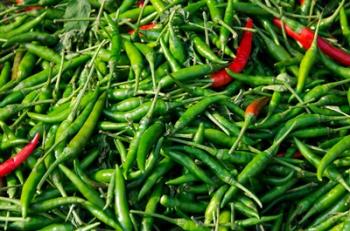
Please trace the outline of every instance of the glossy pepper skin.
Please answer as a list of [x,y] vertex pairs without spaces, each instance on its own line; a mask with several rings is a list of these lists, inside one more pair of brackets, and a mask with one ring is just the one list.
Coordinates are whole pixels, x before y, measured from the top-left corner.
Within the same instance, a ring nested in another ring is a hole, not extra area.
[[[297,22],[289,19],[282,20],[277,18],[273,18],[273,23],[280,28],[283,26],[287,34],[288,35],[300,43],[304,49],[308,49],[311,47],[314,36],[314,32],[310,29],[301,25]],[[317,45],[320,50],[331,58],[345,66],[350,66],[350,54],[340,49],[335,47],[328,42],[322,37],[318,36],[317,41]]]
[[[249,59],[252,48],[253,33],[248,29],[252,29],[254,24],[252,19],[248,18],[248,19],[245,26],[245,28],[249,30],[244,31],[239,47],[238,46],[236,57],[229,66],[228,68],[232,71],[236,73],[243,71]],[[220,88],[225,86],[230,83],[233,79],[233,78],[228,75],[225,69],[222,69],[217,72],[213,73],[211,78],[212,80],[212,87],[215,88]]]
[[[8,7],[0,0],[0,112],[0,161],[1,171],[10,173],[0,177],[0,230],[89,230],[96,229],[125,231],[162,229],[195,231],[212,230],[216,231],[266,229],[325,230],[349,220],[350,194],[348,171],[350,164],[349,150],[350,138],[350,67],[342,66],[335,58],[339,51],[327,52],[327,48],[318,35],[335,47],[336,42],[348,49],[347,15],[350,11],[348,0],[330,1],[305,0],[300,6],[299,0],[273,1],[206,0],[192,1],[147,0],[138,7],[139,0],[126,0],[117,5],[115,0],[23,0],[21,5]],[[14,155],[29,143],[37,132],[43,138],[26,160]],[[286,38],[273,23],[273,16],[280,17],[289,29]],[[82,33],[66,28],[70,24],[87,28]],[[27,6],[43,6],[30,12],[25,11]],[[315,25],[318,20],[317,27],[311,30],[301,25]],[[288,34],[301,42],[300,48],[294,40]],[[322,17],[316,18],[317,12],[323,12]],[[16,162],[23,162],[15,169]]]
[[14,156],[7,160],[1,164],[0,165],[0,177],[6,176],[7,175],[12,172],[20,165],[31,155],[38,144],[39,143],[40,135],[38,132],[34,137],[29,144],[28,144],[19,152]]

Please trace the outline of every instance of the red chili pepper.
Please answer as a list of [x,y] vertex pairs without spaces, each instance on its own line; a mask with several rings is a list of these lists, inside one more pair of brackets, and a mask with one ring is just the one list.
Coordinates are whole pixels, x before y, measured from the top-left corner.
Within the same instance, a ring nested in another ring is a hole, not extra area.
[[232,154],[235,150],[243,136],[245,132],[252,122],[257,118],[260,113],[262,108],[268,103],[269,99],[268,97],[262,97],[257,99],[256,99],[247,106],[244,115],[244,122],[242,126],[239,134],[236,140],[229,151],[229,154]]
[[16,169],[19,165],[25,161],[34,150],[36,147],[38,143],[40,138],[40,134],[38,132],[34,137],[29,144],[28,144],[19,152],[14,156],[4,162],[0,164],[0,177],[2,177],[10,173]]
[[25,8],[25,11],[30,11],[42,9],[44,7],[38,6],[29,6]]
[[294,21],[289,20],[289,24],[287,25],[286,26],[286,22],[281,23],[283,22],[279,19],[274,17],[273,22],[274,24],[280,28],[282,28],[282,24],[284,24],[284,28],[287,34],[288,35],[297,41],[306,49],[307,49],[311,46],[313,37],[313,33],[309,33],[311,32],[306,28],[298,24]]
[[[314,35],[314,32],[310,29],[305,27],[290,19],[286,19],[283,23],[284,23],[284,28],[287,34],[288,35],[297,41],[306,49],[307,49],[311,46]],[[328,42],[319,35],[317,39],[317,44],[320,50],[327,55],[338,62],[346,66],[350,66],[350,54],[340,49],[335,47]],[[273,20],[274,24],[280,28],[282,28],[282,22],[279,18],[274,18]]]
[[303,5],[304,1],[305,0],[299,0],[299,4],[302,5]]
[[[240,44],[237,50],[236,56],[228,68],[232,71],[236,73],[238,73],[242,71],[245,67],[247,63],[250,56],[252,45],[252,41],[253,33],[248,30],[243,33],[243,35]],[[225,86],[233,80],[227,73],[224,69],[222,69],[217,72],[213,73],[211,77],[212,81],[212,87],[215,88],[219,88]],[[249,29],[253,28],[253,20],[249,18],[248,19],[246,23],[245,28]]]
[[136,5],[138,5],[136,6],[140,8],[144,6],[144,0],[139,0],[140,1],[137,1]]
[[[151,23],[144,25],[140,26],[139,29],[140,30],[150,30],[154,28],[157,24],[152,22]],[[136,31],[135,30],[132,30],[128,31],[128,34],[132,34]]]
[[[27,12],[29,11],[41,9],[43,8],[40,6],[27,6],[29,7],[25,7],[23,11],[27,11]],[[22,0],[16,0],[16,4],[19,5],[23,5],[24,3],[24,1]]]
[[260,113],[262,108],[266,105],[269,100],[270,99],[266,97],[262,97],[255,100],[247,106],[246,110],[245,111],[245,117],[248,116],[252,116],[257,117]]
[[229,76],[225,70],[226,69],[222,69],[212,74],[211,78],[212,80],[212,87],[215,88],[219,88],[225,86],[230,83],[233,79],[233,78]]

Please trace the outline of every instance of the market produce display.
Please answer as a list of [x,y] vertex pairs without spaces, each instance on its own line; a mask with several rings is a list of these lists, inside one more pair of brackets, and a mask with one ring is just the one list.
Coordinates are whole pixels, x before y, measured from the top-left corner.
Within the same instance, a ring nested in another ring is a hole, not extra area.
[[345,0],[326,1],[296,0],[209,0],[191,1],[169,0],[20,0],[0,2],[0,230],[121,230],[186,230],[190,231],[263,230],[350,230],[350,132],[350,2]]

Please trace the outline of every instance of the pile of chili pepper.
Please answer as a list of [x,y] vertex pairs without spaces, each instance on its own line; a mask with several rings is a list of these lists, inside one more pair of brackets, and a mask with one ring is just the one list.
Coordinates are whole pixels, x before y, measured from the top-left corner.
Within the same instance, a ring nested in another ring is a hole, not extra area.
[[101,1],[95,0],[23,0],[0,2],[0,230],[131,230],[213,230],[217,231],[236,230],[350,230],[350,26],[350,5],[348,1],[276,0],[227,1],[211,0],[188,1],[150,0]]

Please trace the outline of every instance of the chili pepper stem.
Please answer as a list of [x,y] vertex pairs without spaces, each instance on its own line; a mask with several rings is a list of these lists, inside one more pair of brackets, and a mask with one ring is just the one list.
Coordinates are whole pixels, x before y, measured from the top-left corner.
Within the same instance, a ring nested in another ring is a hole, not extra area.
[[17,222],[15,221],[24,222],[25,220],[25,218],[19,217],[8,217],[0,216],[0,221],[6,221],[4,222],[8,221]]
[[229,31],[231,32],[233,38],[237,38],[238,34],[237,36],[237,32],[232,29],[232,27],[222,20],[218,20],[218,23]]
[[129,169],[131,168],[134,163],[137,153],[137,147],[138,147],[141,136],[144,132],[148,126],[152,118],[157,101],[158,97],[158,94],[160,90],[160,86],[158,85],[157,91],[156,91],[150,107],[146,114],[142,119],[140,122],[140,126],[137,131],[134,138],[130,144],[126,160],[123,164],[123,174],[125,178],[127,178]]
[[229,154],[233,154],[233,153],[236,149],[240,142],[245,132],[255,117],[253,114],[249,114],[251,115],[246,116],[242,127],[238,136],[236,140],[232,146],[229,151]]
[[159,214],[153,213],[147,213],[142,211],[134,210],[130,210],[130,213],[142,215],[146,216],[150,216],[154,217],[159,218],[166,221],[170,223],[177,224],[176,220],[172,218]]
[[[133,34],[136,36],[139,34],[140,25],[142,17],[145,7],[149,2],[149,0],[145,0],[144,4],[142,6],[139,14],[137,20],[136,24],[136,28]],[[118,15],[119,13],[119,8],[118,10]]]
[[213,154],[213,153],[212,149],[204,145],[200,144],[190,141],[188,141],[176,138],[170,137],[167,139],[173,141],[180,143],[195,147],[203,150],[211,154]]
[[[59,71],[56,79],[56,83],[54,88],[53,93],[52,95],[54,99],[57,99],[58,95],[59,88],[60,82],[62,76],[63,70],[64,59],[65,55],[64,54],[64,50],[62,50],[61,58],[60,62]],[[50,67],[50,70],[49,77],[52,73],[52,71]],[[50,78],[51,80],[51,77]]]

